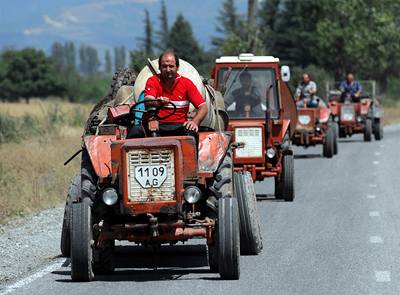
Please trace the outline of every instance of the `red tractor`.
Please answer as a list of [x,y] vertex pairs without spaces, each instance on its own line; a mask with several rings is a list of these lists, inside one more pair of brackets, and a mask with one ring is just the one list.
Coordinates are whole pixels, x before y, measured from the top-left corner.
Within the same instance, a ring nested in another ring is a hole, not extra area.
[[373,133],[376,140],[381,140],[383,137],[383,111],[379,100],[375,98],[375,81],[361,81],[364,90],[369,88],[371,95],[361,95],[361,97],[355,99],[349,96],[342,97],[340,90],[331,90],[329,83],[327,83],[327,90],[329,97],[329,107],[335,122],[337,122],[339,126],[338,135],[342,138],[358,133],[362,133],[364,136],[364,141],[371,141]]
[[319,144],[323,145],[323,157],[332,158],[334,154],[338,154],[337,133],[338,127],[336,122],[334,122],[331,115],[331,111],[323,100],[319,99],[317,107],[307,107],[306,102],[303,106],[298,108],[298,121],[295,132],[292,138],[293,145],[307,147]]
[[[260,252],[262,244],[256,209],[256,201],[253,184],[247,184],[245,174],[234,174],[232,162],[232,133],[224,131],[223,120],[219,119],[216,92],[201,81],[196,85],[202,91],[209,108],[209,115],[203,122],[197,138],[189,136],[158,137],[159,112],[161,106],[148,108],[135,91],[142,92],[145,81],[157,68],[150,60],[148,65],[136,78],[127,70],[116,74],[112,87],[114,95],[98,104],[91,113],[83,136],[81,174],[73,179],[69,192],[65,209],[61,245],[62,255],[71,257],[71,276],[73,281],[91,281],[94,275],[112,273],[115,267],[113,258],[116,240],[122,240],[157,249],[164,244],[173,244],[195,238],[203,238],[207,240],[209,265],[212,271],[219,272],[222,279],[238,279],[240,272],[239,264],[240,250],[244,254],[256,254]],[[146,137],[126,139],[127,129],[135,120],[147,128]],[[194,73],[194,68],[181,60],[180,73],[187,76]],[[172,102],[171,114],[177,109]]]
[[292,93],[286,83],[290,78],[290,72],[287,66],[279,67],[279,59],[271,56],[255,56],[248,53],[237,56],[224,56],[216,60],[215,66],[211,71],[211,76],[214,80],[214,88],[223,93],[225,105],[229,117],[228,130],[233,131],[233,140],[236,147],[233,153],[233,160],[235,171],[248,171],[254,181],[261,181],[267,177],[275,177],[275,197],[287,201],[293,201],[295,196],[294,185],[294,159],[290,140],[295,130],[297,122],[297,112]]

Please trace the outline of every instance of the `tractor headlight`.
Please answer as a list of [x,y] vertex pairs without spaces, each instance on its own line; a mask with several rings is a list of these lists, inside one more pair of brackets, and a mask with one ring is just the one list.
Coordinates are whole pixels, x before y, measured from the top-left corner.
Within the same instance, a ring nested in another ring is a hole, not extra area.
[[357,120],[360,124],[363,120],[364,119],[360,116],[359,117],[358,115]]
[[274,149],[273,148],[269,148],[268,150],[267,148],[266,154],[269,159],[271,159],[275,157],[276,153]]
[[308,125],[309,124],[311,120],[310,116],[306,115],[300,115],[298,118],[298,119],[300,123],[300,124],[304,125]]
[[111,206],[115,204],[118,200],[118,195],[115,189],[113,188],[107,188],[103,191],[102,196],[103,202],[107,205]]
[[316,127],[316,131],[318,132],[322,130],[321,129],[320,127]]
[[334,119],[335,122],[339,122],[339,117],[335,116]]
[[199,201],[202,195],[201,191],[198,187],[194,186],[190,186],[186,188],[184,192],[184,197],[187,202],[191,204],[193,204]]

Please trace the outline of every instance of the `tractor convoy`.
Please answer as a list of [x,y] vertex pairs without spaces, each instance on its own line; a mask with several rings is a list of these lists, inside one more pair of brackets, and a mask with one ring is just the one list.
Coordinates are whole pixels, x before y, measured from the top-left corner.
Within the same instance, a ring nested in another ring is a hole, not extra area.
[[[144,95],[147,80],[160,72],[158,60],[149,61],[138,75],[127,69],[117,71],[113,78],[110,94],[95,106],[89,116],[82,136],[81,169],[71,182],[66,201],[61,238],[61,255],[71,258],[71,277],[73,281],[90,281],[97,275],[111,274],[115,268],[116,241],[128,242],[157,251],[163,245],[173,245],[193,239],[204,239],[208,249],[207,253],[210,270],[219,274],[221,279],[236,280],[240,278],[240,255],[258,255],[264,249],[254,183],[268,177],[274,177],[274,198],[292,202],[295,196],[294,175],[294,153],[292,144],[306,147],[318,144],[323,145],[323,155],[328,158],[338,153],[337,138],[362,132],[366,141],[370,141],[372,133],[378,141],[383,135],[383,118],[379,102],[374,96],[362,98],[359,102],[351,102],[330,91],[329,104],[320,99],[317,107],[298,107],[289,87],[290,73],[289,67],[279,65],[279,59],[271,56],[255,56],[251,54],[219,57],[210,71],[210,79],[203,79],[193,66],[180,59],[178,73],[193,82],[207,104],[208,113],[201,123],[196,136],[160,136],[160,122],[179,111],[180,104],[171,100],[164,104],[157,104]],[[134,125],[144,129],[144,136],[132,138],[127,136]],[[187,116],[192,118],[196,110],[192,105]],[[76,153],[67,163],[80,153]]]

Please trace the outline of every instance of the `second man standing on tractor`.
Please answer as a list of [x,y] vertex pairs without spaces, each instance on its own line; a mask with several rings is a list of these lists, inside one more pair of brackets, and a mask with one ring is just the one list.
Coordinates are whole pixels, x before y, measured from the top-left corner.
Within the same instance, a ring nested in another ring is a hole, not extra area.
[[[174,52],[166,51],[161,54],[158,61],[159,64],[160,74],[152,76],[147,80],[144,92],[144,98],[146,102],[146,107],[158,107],[163,106],[159,111],[159,117],[168,117],[159,121],[159,132],[160,136],[181,136],[188,135],[195,136],[199,129],[199,125],[208,113],[208,108],[204,99],[193,82],[189,79],[178,74],[179,62],[179,58]],[[143,132],[137,128],[133,128],[129,133],[128,138],[144,136]],[[191,102],[198,111],[191,120],[187,119],[189,108]],[[170,116],[169,116],[174,110],[173,103],[176,107],[176,111]]]

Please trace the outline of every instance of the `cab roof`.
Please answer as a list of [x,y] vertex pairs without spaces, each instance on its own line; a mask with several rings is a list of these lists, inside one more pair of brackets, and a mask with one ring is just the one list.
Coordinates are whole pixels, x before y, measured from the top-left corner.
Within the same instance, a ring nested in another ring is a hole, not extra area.
[[255,56],[254,54],[250,53],[243,53],[237,56],[223,56],[217,59],[216,58],[216,63],[241,63],[245,62],[250,63],[279,63],[279,58],[278,58],[271,56]]

